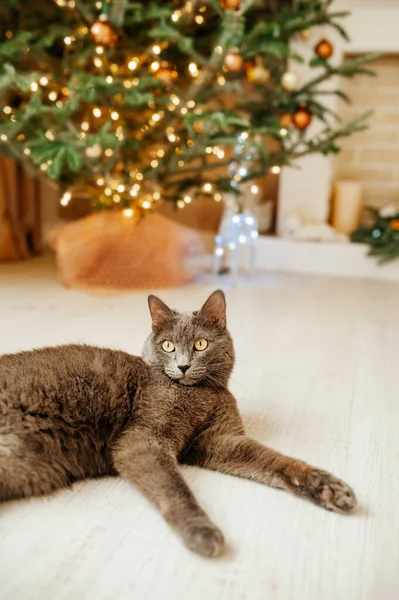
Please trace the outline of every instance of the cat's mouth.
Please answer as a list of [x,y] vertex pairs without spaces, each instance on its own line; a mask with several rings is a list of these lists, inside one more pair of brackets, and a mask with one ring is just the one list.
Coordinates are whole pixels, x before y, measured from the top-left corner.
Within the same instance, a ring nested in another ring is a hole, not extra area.
[[188,385],[193,385],[199,382],[203,377],[204,373],[197,371],[199,370],[191,371],[187,371],[186,373],[178,372],[167,369],[165,372],[169,378],[176,382],[180,384],[190,386]]

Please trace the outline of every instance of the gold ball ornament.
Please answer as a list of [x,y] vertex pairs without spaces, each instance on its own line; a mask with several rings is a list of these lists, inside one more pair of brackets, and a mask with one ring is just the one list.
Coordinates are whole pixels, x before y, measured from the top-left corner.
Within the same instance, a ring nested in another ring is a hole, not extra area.
[[312,115],[308,109],[304,106],[299,107],[292,116],[292,121],[296,128],[300,130],[306,129],[310,124],[312,120]]
[[322,39],[315,47],[314,51],[315,49],[316,54],[322,58],[327,59],[331,57],[333,53],[333,45],[326,39]]
[[111,47],[115,45],[117,40],[117,36],[114,29],[111,24],[105,21],[98,20],[95,21],[90,30],[90,33],[93,40],[97,45],[102,46]]
[[91,146],[88,146],[85,150],[85,155],[89,158],[97,158],[101,157],[102,149],[100,144],[95,144]]
[[242,70],[242,69],[244,65],[244,60],[242,56],[240,55],[238,51],[231,51],[226,54],[224,63],[226,68],[230,71],[236,72]]
[[246,67],[247,78],[250,83],[265,84],[270,80],[270,71],[261,64],[254,64],[252,63]]
[[281,79],[281,83],[283,87],[286,91],[294,91],[298,89],[300,81],[299,78],[298,74],[292,71],[287,71],[282,75]]
[[234,10],[238,9],[241,3],[241,0],[220,0],[220,3],[223,8],[227,9]]
[[307,41],[312,37],[313,33],[313,32],[312,28],[309,28],[302,30],[299,32],[299,36],[302,40]]

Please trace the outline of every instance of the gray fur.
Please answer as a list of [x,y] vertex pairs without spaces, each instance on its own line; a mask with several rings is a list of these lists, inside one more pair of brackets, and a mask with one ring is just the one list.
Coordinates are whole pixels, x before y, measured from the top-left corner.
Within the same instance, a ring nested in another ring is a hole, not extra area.
[[[191,550],[206,556],[216,556],[223,550],[223,536],[197,503],[179,471],[178,463],[183,462],[251,479],[292,492],[331,510],[346,512],[352,509],[356,502],[353,492],[344,482],[301,461],[284,456],[246,437],[235,399],[226,388],[234,363],[233,343],[226,327],[225,300],[222,291],[215,291],[200,310],[188,315],[173,311],[155,296],[148,297],[153,327],[144,347],[143,359],[124,352],[87,346],[64,346],[0,356],[0,501],[45,494],[84,478],[118,474],[130,481],[154,504]],[[205,350],[197,351],[193,346],[200,337],[209,342]],[[165,340],[173,341],[175,348],[170,354],[161,348]],[[188,367],[184,374],[179,366]]]

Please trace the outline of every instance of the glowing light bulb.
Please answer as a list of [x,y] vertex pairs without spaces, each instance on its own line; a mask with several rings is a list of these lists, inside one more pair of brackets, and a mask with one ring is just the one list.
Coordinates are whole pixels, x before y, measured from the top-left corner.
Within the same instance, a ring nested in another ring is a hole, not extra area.
[[121,199],[120,195],[118,194],[114,194],[113,196],[113,200],[115,203],[119,203]]
[[218,76],[217,81],[217,83],[221,86],[225,85],[226,81],[225,77],[221,75],[222,76]]
[[163,149],[158,149],[157,152],[157,156],[161,158],[164,156],[165,152]]
[[178,106],[180,103],[180,99],[174,94],[170,96],[172,103],[176,106]]
[[101,46],[97,46],[95,50],[97,54],[102,55],[104,52],[104,48]]
[[93,112],[92,110],[94,116],[98,118],[101,117],[102,112],[101,112],[100,108],[97,107],[93,109]]
[[158,45],[154,45],[152,48],[152,52],[157,55],[159,55],[161,52],[161,47]]
[[134,58],[130,60],[128,64],[128,68],[131,70],[135,70],[137,67],[139,62],[137,58]]
[[157,61],[155,61],[151,63],[150,68],[151,71],[154,72],[158,71],[160,67],[160,63]]
[[280,131],[280,135],[282,136],[286,136],[288,132],[289,131],[285,128],[281,128]]
[[185,206],[185,202],[182,200],[178,200],[177,203],[178,208],[183,209]]
[[125,191],[125,186],[123,184],[119,184],[117,187],[117,191],[121,193]]
[[215,193],[214,195],[214,199],[216,202],[220,202],[222,199],[222,195],[219,193]]
[[53,141],[55,139],[54,132],[50,129],[46,131],[45,136],[45,137],[51,141]]
[[111,119],[114,120],[118,120],[119,118],[119,113],[116,111],[112,111],[111,114]]
[[187,196],[184,196],[184,202],[187,204],[191,203],[192,200],[190,196],[189,195],[185,195]]
[[24,150],[24,154],[28,156],[29,156],[31,152],[29,148],[25,148]]
[[142,206],[144,209],[148,209],[151,208],[151,202],[147,200],[146,200],[142,202]]
[[112,194],[112,189],[110,187],[106,187],[104,191],[104,194],[107,196],[111,196]]
[[210,193],[212,190],[212,184],[210,183],[205,183],[203,186],[203,191],[207,193]]
[[188,111],[187,107],[182,107],[180,112],[181,112],[182,115],[184,115],[188,113]]
[[81,129],[84,131],[88,131],[89,127],[89,123],[85,121],[81,123]]
[[98,68],[102,67],[102,61],[100,57],[96,56],[93,60],[94,65]]
[[45,86],[46,85],[47,85],[49,81],[47,77],[46,76],[42,76],[39,81],[41,85]]
[[139,181],[141,181],[143,178],[144,177],[142,173],[141,172],[137,172],[136,175],[136,179]]
[[113,77],[110,75],[106,77],[106,81],[108,84],[112,84],[113,82]]
[[152,168],[154,168],[158,167],[158,160],[154,159],[155,160],[152,160],[150,164]]
[[131,192],[129,192],[132,197],[136,197],[138,193],[138,190],[133,188],[129,191]]
[[171,19],[173,22],[177,22],[179,19],[181,15],[181,11],[179,10],[177,10],[172,14]]
[[31,91],[35,92],[37,91],[39,87],[37,83],[38,82],[32,82],[30,86]]
[[60,201],[60,203],[62,206],[66,206],[68,205],[70,200],[71,200],[71,193],[69,192],[65,192],[62,197]]
[[133,216],[134,212],[132,208],[125,208],[123,211],[124,216],[129,218]]
[[13,109],[9,106],[5,106],[3,109],[3,112],[6,114],[11,114],[12,110]]
[[214,149],[210,146],[208,146],[207,148],[206,146],[205,152],[208,154],[212,154],[213,150]]
[[253,184],[250,189],[252,194],[257,194],[259,190],[259,187],[257,185]]
[[152,120],[156,122],[160,121],[161,119],[161,115],[157,113],[156,113],[152,115]]
[[204,17],[201,15],[197,15],[195,18],[196,23],[198,24],[202,24],[204,21]]
[[199,73],[197,65],[194,63],[190,63],[188,67],[190,73],[193,77],[197,77]]
[[193,100],[191,100],[187,102],[187,107],[190,108],[190,109],[195,107],[195,101]]
[[271,172],[274,174],[279,174],[281,170],[280,166],[279,166],[276,165],[271,168]]
[[111,148],[107,148],[109,149],[106,149],[104,153],[106,155],[104,156],[111,157],[113,154],[113,150]]
[[48,97],[51,101],[55,101],[57,98],[57,92],[55,91],[51,91],[48,96]]
[[69,46],[70,45],[72,44],[72,38],[69,36],[68,36],[64,38],[64,43]]
[[153,198],[154,200],[158,200],[162,197],[161,196],[160,192],[157,192],[157,191],[153,193]]
[[97,185],[101,186],[104,185],[104,179],[101,177],[99,177],[96,181]]
[[7,141],[8,139],[7,135],[5,134],[1,134],[1,136],[0,137],[3,142]]

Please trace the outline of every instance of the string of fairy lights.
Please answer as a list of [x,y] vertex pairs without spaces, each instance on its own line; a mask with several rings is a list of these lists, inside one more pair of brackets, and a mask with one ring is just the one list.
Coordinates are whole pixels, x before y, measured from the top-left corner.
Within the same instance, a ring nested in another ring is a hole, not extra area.
[[[199,167],[192,166],[198,158],[195,148],[203,133],[204,124],[201,118],[205,106],[196,106],[195,93],[202,84],[210,62],[222,64],[213,79],[219,88],[225,86],[227,73],[242,70],[244,60],[237,50],[216,45],[210,58],[204,61],[200,55],[195,61],[191,57],[184,66],[184,72],[162,56],[169,47],[168,41],[154,41],[145,52],[114,55],[118,36],[108,17],[113,0],[95,1],[97,17],[92,24],[82,21],[63,38],[64,57],[79,52],[89,37],[92,44],[91,72],[101,78],[103,83],[115,90],[110,107],[100,102],[84,102],[69,123],[69,132],[84,148],[86,166],[93,167],[92,176],[86,185],[105,207],[120,206],[127,217],[133,216],[136,208],[148,210],[156,206],[164,198],[164,191],[151,171],[162,174],[166,164],[171,171],[175,169],[182,177]],[[30,95],[39,94],[45,104],[61,110],[72,101],[75,90],[73,72],[64,74],[62,87],[50,73],[33,73],[29,88]],[[164,92],[161,103],[149,98],[142,120],[137,118],[137,109],[126,103],[125,95],[139,89],[142,79],[149,75],[157,81]],[[200,27],[206,22],[208,7],[197,2],[187,1],[182,7],[174,10],[169,18],[175,25],[184,16]],[[201,181],[197,192],[186,192],[174,201],[180,210],[192,202],[194,194],[202,193],[220,202],[223,194],[217,188],[217,180],[212,180],[207,173],[207,179]],[[205,146],[208,165],[223,168],[229,164],[229,153],[219,144]],[[147,154],[140,167],[140,161],[132,161],[124,149],[133,138],[137,142],[148,143]],[[271,74],[256,60],[248,72],[248,81],[266,82]],[[30,142],[24,133],[17,133],[16,140],[21,143],[21,153],[28,161],[31,155]],[[18,109],[7,103],[3,108],[4,115],[12,122],[18,123]],[[43,133],[50,143],[58,139],[60,129],[56,122]],[[240,2],[236,0],[220,0],[222,7],[236,13],[238,19]],[[62,206],[68,206],[75,192],[75,185],[64,190],[60,201]],[[97,141],[91,141],[106,124],[108,128],[107,138],[109,142],[105,147]],[[78,11],[76,0],[53,0],[58,7]],[[181,117],[194,115],[193,133],[182,125]],[[37,166],[45,174],[53,164],[51,157]],[[232,177],[236,184],[245,179],[247,174],[238,172]],[[282,122],[281,139],[289,134],[289,123]],[[274,176],[280,174],[280,166],[276,164],[269,169]],[[287,73],[286,89],[297,85]],[[259,186],[254,184],[249,188],[253,194],[259,193]],[[180,77],[187,83],[186,87],[179,87],[176,82]],[[248,131],[240,133],[242,140],[248,139]],[[0,138],[4,143],[9,139],[3,132]],[[6,37],[11,40],[13,32],[8,30]]]

